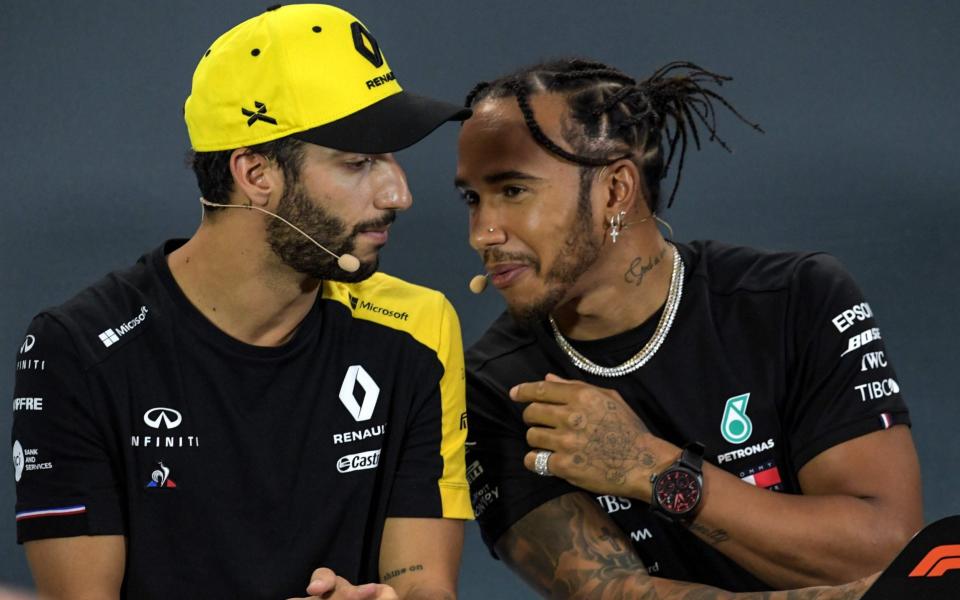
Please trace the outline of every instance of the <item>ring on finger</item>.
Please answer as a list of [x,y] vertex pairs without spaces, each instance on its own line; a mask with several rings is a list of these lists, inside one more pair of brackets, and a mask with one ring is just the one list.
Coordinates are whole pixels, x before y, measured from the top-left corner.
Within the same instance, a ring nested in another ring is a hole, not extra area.
[[553,475],[549,469],[549,459],[553,452],[549,450],[541,450],[536,453],[534,467],[535,473],[540,476],[548,477]]

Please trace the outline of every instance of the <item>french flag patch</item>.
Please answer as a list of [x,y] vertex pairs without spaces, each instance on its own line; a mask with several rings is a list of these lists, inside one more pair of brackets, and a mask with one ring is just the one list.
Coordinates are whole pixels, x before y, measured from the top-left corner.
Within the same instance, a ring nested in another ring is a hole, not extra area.
[[76,505],[74,506],[26,511],[16,513],[16,520],[17,522],[29,519],[42,517],[65,516],[81,514],[86,512],[86,505]]
[[879,415],[879,416],[883,429],[889,429],[893,425],[893,421],[891,413],[883,413]]

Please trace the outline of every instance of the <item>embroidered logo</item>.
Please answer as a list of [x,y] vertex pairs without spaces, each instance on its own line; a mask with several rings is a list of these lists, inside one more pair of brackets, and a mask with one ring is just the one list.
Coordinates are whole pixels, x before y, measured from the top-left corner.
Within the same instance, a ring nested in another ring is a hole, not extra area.
[[159,468],[153,471],[151,475],[151,480],[147,483],[146,488],[176,488],[177,486],[175,482],[169,477],[170,473],[170,468],[166,467],[161,460],[158,464]]
[[254,104],[257,109],[256,112],[248,110],[248,109],[241,107],[242,113],[245,116],[249,117],[247,121],[248,128],[258,121],[262,121],[269,124],[277,125],[277,121],[273,118],[267,115],[267,108],[265,104],[255,100]]
[[746,412],[749,399],[751,393],[747,393],[732,397],[727,400],[720,428],[723,438],[727,441],[733,444],[740,444],[748,440],[752,433],[752,423]]
[[[380,388],[361,365],[351,365],[346,372],[339,394],[339,399],[356,421],[366,421],[372,417],[378,399]],[[355,395],[355,389],[359,385],[363,392],[363,402],[358,402]]]

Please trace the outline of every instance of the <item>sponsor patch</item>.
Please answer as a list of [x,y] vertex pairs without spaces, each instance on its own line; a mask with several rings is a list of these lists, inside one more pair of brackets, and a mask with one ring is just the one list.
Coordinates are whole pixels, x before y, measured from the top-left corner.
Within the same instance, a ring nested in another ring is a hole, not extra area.
[[872,328],[855,335],[848,339],[848,345],[846,350],[840,355],[842,357],[849,353],[867,345],[875,341],[878,341],[882,339],[879,328]]
[[863,321],[874,316],[872,310],[867,302],[862,302],[851,307],[843,311],[832,319],[832,323],[836,327],[838,331],[842,333],[857,322]]
[[746,413],[750,395],[750,393],[745,393],[729,398],[726,403],[720,428],[725,440],[733,444],[739,444],[748,440],[752,433],[752,422]]
[[128,333],[145,321],[149,310],[144,304],[140,309],[140,313],[125,323],[119,326],[107,329],[100,333],[98,337],[105,347],[109,347],[120,340],[122,336]]
[[874,400],[898,394],[900,390],[898,383],[892,378],[888,378],[854,386],[861,396],[861,401]]
[[170,468],[164,465],[164,464],[161,460],[158,464],[158,468],[152,472],[150,481],[146,484],[145,488],[176,488],[177,484],[170,477]]
[[24,448],[18,440],[15,440],[13,447],[13,458],[15,481],[19,482],[25,473],[33,471],[41,471],[50,470],[54,468],[53,460],[44,460],[38,448]]
[[[380,391],[379,387],[373,379],[361,365],[352,365],[348,368],[343,380],[339,394],[340,401],[357,422],[368,420],[372,417]],[[355,393],[355,388],[359,385],[363,392],[363,401],[358,403]]]
[[771,438],[766,441],[742,448],[731,451],[717,456],[717,464],[721,464],[726,462],[730,462],[748,457],[775,448],[775,440]]
[[772,461],[769,461],[760,465],[740,472],[739,475],[742,480],[757,487],[777,491],[782,490],[782,481],[776,464]]
[[337,461],[337,468],[338,472],[343,473],[376,468],[378,466],[381,449],[342,456]]

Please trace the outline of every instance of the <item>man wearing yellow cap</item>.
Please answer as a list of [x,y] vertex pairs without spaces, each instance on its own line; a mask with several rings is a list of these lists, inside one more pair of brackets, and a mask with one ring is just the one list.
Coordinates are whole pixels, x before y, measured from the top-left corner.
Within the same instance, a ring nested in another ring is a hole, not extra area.
[[402,91],[373,35],[352,15],[328,5],[298,5],[272,8],[225,33],[202,53],[184,109],[205,216],[192,239],[168,241],[127,269],[112,273],[59,307],[43,310],[32,322],[18,353],[13,438],[18,540],[24,544],[40,593],[49,598],[281,598],[306,593],[331,598],[447,598],[454,594],[465,519],[471,518],[462,447],[466,436],[463,360],[457,315],[442,294],[375,272],[393,219],[412,204],[404,173],[390,153],[415,143],[445,121],[465,119],[470,111]]

